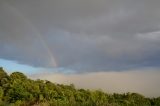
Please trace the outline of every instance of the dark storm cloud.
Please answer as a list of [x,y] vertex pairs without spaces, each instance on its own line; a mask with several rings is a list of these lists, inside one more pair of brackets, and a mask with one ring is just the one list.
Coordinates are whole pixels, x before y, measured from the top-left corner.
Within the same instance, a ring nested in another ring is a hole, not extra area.
[[[41,67],[53,67],[52,62],[49,55],[53,55],[58,67],[62,67],[75,70],[78,70],[78,72],[89,71],[121,70],[144,67],[159,67],[160,61],[160,13],[159,0],[98,0],[44,0],[33,0],[35,1],[27,0],[2,0],[0,4],[0,50],[1,48],[0,58],[14,60],[20,63]],[[48,46],[44,46],[43,42]],[[47,52],[48,48],[50,53]],[[41,36],[40,38],[36,36]]]

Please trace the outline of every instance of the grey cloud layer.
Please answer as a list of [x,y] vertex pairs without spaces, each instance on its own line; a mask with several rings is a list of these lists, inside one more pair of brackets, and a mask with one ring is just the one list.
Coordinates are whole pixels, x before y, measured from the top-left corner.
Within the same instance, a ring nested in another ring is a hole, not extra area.
[[[42,43],[44,42],[48,47],[51,53],[55,58],[58,66],[75,70],[81,70],[77,72],[89,71],[122,70],[126,69],[144,67],[148,66],[151,67],[159,67],[160,61],[160,13],[159,0],[98,0],[100,1],[92,0],[36,0],[32,1],[18,0],[10,1],[12,0],[5,0],[0,2],[0,11],[1,15],[0,20],[1,23],[0,28],[0,58],[14,60],[20,63],[43,67],[53,67],[52,62],[46,48]],[[43,41],[38,37],[40,34],[42,37]]]

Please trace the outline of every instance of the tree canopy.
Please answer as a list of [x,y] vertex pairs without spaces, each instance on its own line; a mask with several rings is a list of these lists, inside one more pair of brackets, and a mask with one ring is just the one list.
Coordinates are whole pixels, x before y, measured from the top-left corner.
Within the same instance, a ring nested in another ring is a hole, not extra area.
[[49,81],[43,80],[37,79],[39,80],[32,80],[28,78],[27,77],[27,76],[20,72],[13,72],[12,74],[8,75],[3,68],[0,68],[0,106],[160,106],[160,97],[156,98],[147,98],[140,94],[136,93],[128,93],[120,94],[116,93],[112,94],[106,93],[100,90],[94,90],[96,91],[90,90],[80,89],[76,89],[73,84],[70,85],[56,84]]

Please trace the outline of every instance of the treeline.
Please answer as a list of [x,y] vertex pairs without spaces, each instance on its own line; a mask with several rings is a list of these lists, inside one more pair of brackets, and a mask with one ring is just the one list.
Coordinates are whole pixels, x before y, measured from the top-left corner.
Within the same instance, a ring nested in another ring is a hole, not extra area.
[[99,90],[94,91],[81,89],[75,89],[74,85],[68,85],[56,84],[49,81],[43,80],[32,80],[27,78],[23,73],[17,72],[13,72],[13,73],[9,75],[2,69],[4,68],[0,68],[0,106],[160,106],[160,97],[158,98],[147,98],[142,95],[135,93],[116,94],[118,93],[110,94],[108,94],[103,92]]

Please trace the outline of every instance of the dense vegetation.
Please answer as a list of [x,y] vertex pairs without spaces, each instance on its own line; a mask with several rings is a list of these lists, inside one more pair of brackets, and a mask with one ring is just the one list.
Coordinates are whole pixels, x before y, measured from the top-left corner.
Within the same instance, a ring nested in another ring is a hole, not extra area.
[[108,94],[103,92],[99,90],[94,91],[81,89],[75,89],[74,85],[69,85],[55,84],[45,80],[37,80],[35,81],[27,78],[24,74],[19,72],[15,72],[9,75],[2,69],[4,68],[0,68],[0,106],[160,106],[160,97],[158,98],[146,98],[140,94],[134,93],[117,94],[117,93],[112,94]]

